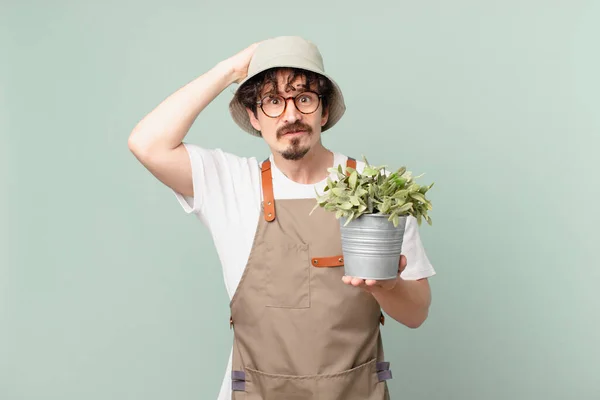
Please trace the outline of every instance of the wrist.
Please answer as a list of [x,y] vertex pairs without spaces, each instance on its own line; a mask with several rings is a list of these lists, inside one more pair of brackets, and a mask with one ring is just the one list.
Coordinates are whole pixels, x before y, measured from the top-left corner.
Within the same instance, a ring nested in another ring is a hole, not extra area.
[[240,81],[243,76],[243,74],[236,70],[236,69],[227,59],[218,63],[214,68],[220,76],[221,76],[226,80],[227,86]]
[[235,82],[236,77],[232,66],[225,61],[221,61],[214,66],[211,71],[212,73],[225,83],[226,86],[228,86]]

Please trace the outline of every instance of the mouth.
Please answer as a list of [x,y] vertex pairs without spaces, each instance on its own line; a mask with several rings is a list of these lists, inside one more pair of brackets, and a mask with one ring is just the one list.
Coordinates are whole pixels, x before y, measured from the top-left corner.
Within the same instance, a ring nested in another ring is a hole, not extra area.
[[296,131],[288,132],[282,135],[283,136],[287,136],[287,137],[291,136],[295,136],[303,134],[307,133],[305,132],[307,131],[299,130],[301,131]]

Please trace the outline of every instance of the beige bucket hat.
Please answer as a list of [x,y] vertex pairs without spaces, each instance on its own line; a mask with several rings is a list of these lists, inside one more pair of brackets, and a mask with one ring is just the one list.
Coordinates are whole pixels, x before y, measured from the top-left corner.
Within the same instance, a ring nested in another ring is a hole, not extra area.
[[276,67],[288,67],[299,68],[317,73],[329,79],[333,86],[333,92],[329,104],[329,115],[327,123],[322,128],[322,133],[334,126],[341,118],[345,112],[346,107],[340,87],[325,71],[322,56],[316,44],[297,36],[281,36],[266,40],[257,47],[249,65],[247,77],[239,84],[229,105],[230,114],[237,125],[247,132],[255,136],[261,136],[260,132],[253,128],[250,122],[248,114],[245,108],[237,99],[236,95],[238,90],[250,79],[256,75],[268,69]]

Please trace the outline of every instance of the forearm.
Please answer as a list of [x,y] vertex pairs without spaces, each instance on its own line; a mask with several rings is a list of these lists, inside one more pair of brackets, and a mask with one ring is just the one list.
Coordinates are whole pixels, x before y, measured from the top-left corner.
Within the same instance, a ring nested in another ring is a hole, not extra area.
[[207,72],[176,91],[159,104],[156,108],[142,119],[133,130],[129,138],[129,144],[132,150],[147,151],[154,149],[163,150],[171,150],[180,145],[197,117],[207,106],[211,102],[236,79],[233,69],[228,63],[221,62]]
[[411,328],[417,328],[427,319],[431,298],[430,288],[427,280],[415,281],[417,280],[406,280],[399,278],[393,289],[373,292],[372,294],[386,313],[397,321]]

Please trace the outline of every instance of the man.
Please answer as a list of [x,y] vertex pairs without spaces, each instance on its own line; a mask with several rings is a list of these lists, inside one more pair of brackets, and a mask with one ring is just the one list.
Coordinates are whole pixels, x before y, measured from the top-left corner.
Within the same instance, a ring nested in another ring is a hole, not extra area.
[[[314,44],[298,37],[279,37],[254,44],[211,69],[170,96],[140,122],[131,133],[128,146],[142,164],[174,192],[185,211],[196,215],[210,230],[221,261],[227,290],[231,300],[231,324],[234,334],[234,343],[219,399],[301,399],[380,400],[389,398],[387,382],[392,376],[388,361],[384,357],[380,328],[384,312],[407,327],[416,328],[427,318],[430,301],[430,290],[427,279],[435,273],[425,254],[414,217],[407,223],[398,278],[386,281],[369,281],[345,276],[337,255],[341,254],[339,224],[333,213],[318,209],[308,216],[315,203],[315,188],[321,192],[326,183],[328,168],[349,165],[362,170],[364,163],[324,148],[320,135],[334,126],[346,111],[340,86],[324,71],[321,54]],[[272,153],[264,162],[182,142],[197,116],[216,96],[233,83],[239,84],[230,106],[230,113],[241,129],[264,140]]]

